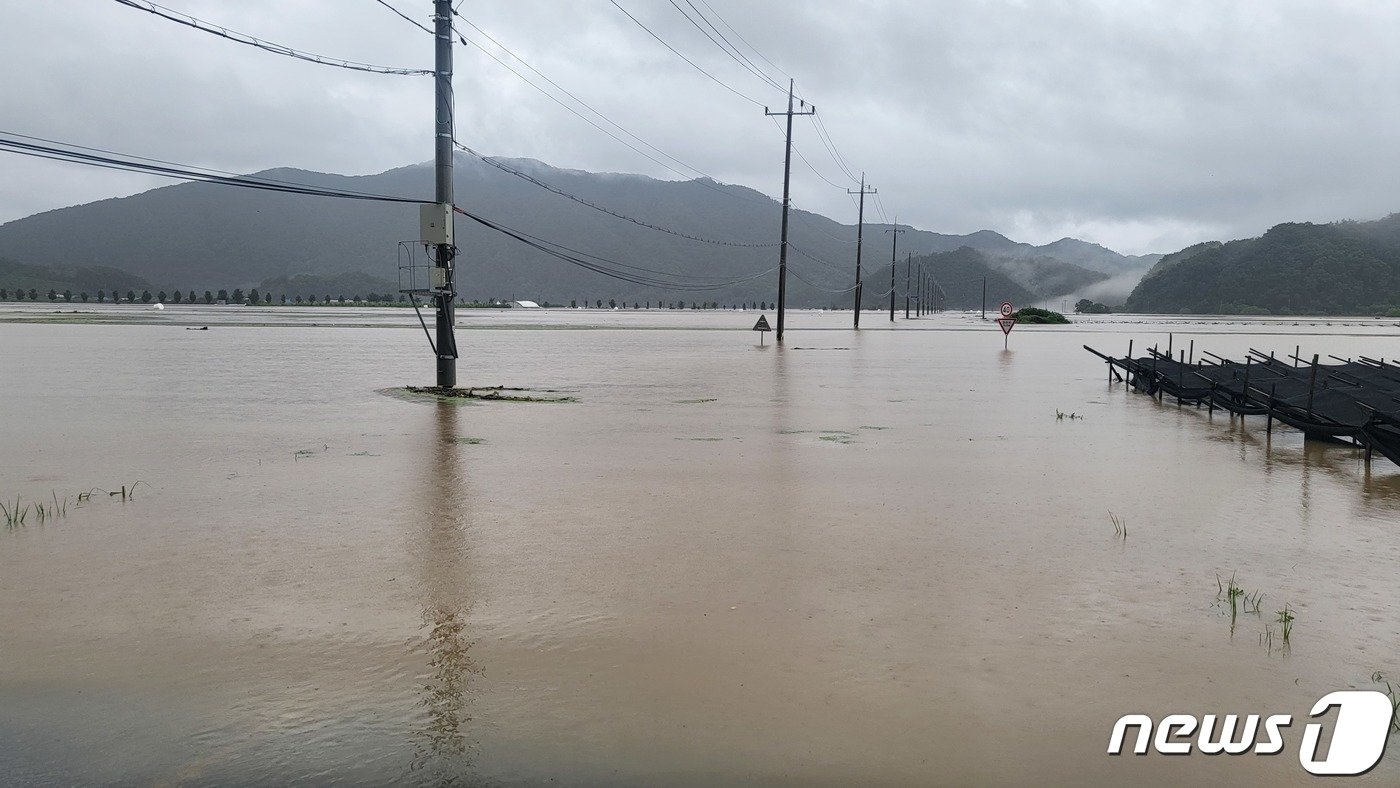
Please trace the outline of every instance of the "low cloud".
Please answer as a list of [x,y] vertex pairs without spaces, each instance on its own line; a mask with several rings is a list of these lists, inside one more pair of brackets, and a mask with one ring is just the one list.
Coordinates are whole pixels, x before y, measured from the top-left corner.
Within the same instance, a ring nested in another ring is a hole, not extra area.
[[[1400,5],[1356,2],[1321,4],[1292,0],[1114,2],[828,2],[708,0],[708,4],[773,63],[747,56],[781,85],[793,74],[855,175],[865,171],[889,217],[943,233],[992,229],[1035,244],[1075,235],[1127,253],[1168,252],[1201,240],[1254,236],[1280,221],[1373,218],[1399,209],[1393,187],[1400,169],[1391,137],[1400,120],[1400,97],[1391,85],[1400,57],[1389,38],[1400,25]],[[8,130],[239,172],[284,165],[348,173],[374,172],[431,157],[431,84],[427,79],[363,74],[300,62],[209,36],[112,2],[92,4],[76,14],[61,4],[9,2],[0,25],[1,98]],[[597,110],[573,106],[609,133],[583,121],[473,46],[456,48],[458,138],[488,154],[534,157],[564,167],[676,177],[693,169],[776,196],[781,190],[782,137],[762,109],[781,107],[785,96],[715,46],[669,4],[620,0],[640,21],[741,97],[674,55],[610,4],[521,0],[462,7],[471,22]],[[169,0],[170,5],[228,27],[329,56],[412,67],[431,65],[431,37],[374,3]],[[143,189],[147,182],[48,163],[7,161],[0,220]],[[794,203],[848,223],[856,217],[844,188],[853,186],[806,118],[795,125]],[[464,24],[462,32],[510,66],[555,92],[512,56]],[[427,0],[393,0],[406,13],[427,23]]]

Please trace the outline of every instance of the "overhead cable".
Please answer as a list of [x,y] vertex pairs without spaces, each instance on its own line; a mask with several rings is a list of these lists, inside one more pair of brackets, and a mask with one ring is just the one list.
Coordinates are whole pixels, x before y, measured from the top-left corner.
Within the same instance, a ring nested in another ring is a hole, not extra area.
[[173,22],[233,41],[277,54],[324,65],[365,72],[394,75],[433,75],[433,70],[383,66],[323,56],[274,43],[232,30],[168,8],[146,0],[113,0],[123,5],[150,13]]
[[553,193],[602,213],[618,218],[649,229],[694,241],[725,246],[754,248],[775,247],[780,245],[776,242],[762,243],[752,243],[717,240],[696,236],[657,225],[623,214],[567,192],[537,178],[484,155],[460,143],[455,143],[457,147],[495,168],[515,176]]

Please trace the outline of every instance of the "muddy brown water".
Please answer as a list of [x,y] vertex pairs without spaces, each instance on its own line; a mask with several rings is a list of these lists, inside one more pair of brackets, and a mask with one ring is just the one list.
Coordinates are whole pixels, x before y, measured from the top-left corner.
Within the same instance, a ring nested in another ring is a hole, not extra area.
[[[7,783],[247,784],[273,782],[556,784],[1177,784],[1181,782],[1304,783],[1296,752],[1309,706],[1330,690],[1371,687],[1375,670],[1400,678],[1400,469],[1347,448],[1304,443],[1296,432],[1152,400],[1106,384],[1106,370],[1081,344],[1122,354],[1129,339],[1238,356],[1247,348],[1396,357],[1395,321],[1104,318],[1059,328],[1016,328],[1005,351],[996,325],[958,314],[847,331],[848,314],[793,313],[785,348],[757,347],[752,313],[463,313],[463,383],[564,390],[576,403],[445,403],[383,391],[432,381],[427,344],[410,311],[85,308],[83,316],[10,305],[0,312],[0,498],[70,498],[66,516],[0,532],[0,771]],[[1107,756],[1113,721],[1128,713],[1294,714],[1280,756]],[[1217,575],[1264,594],[1263,613],[1231,616],[1217,601]],[[1260,641],[1285,603],[1297,614],[1288,649]],[[1398,746],[1360,784],[1400,781]],[[78,493],[141,482],[132,499]],[[1115,537],[1110,511],[1129,525],[1126,539]]]

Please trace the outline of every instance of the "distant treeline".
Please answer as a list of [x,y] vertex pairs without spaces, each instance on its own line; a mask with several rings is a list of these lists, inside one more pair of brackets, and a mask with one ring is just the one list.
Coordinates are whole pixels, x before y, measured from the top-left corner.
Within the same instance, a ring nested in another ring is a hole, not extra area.
[[[322,305],[407,306],[411,304],[403,293],[374,293],[345,295],[272,293],[253,288],[245,293],[242,289],[204,290],[201,296],[196,290],[172,292],[128,289],[123,293],[118,288],[109,293],[104,289],[98,289],[94,295],[84,291],[76,293],[69,289],[60,292],[53,288],[41,293],[37,288],[0,288],[0,301],[41,301],[73,303],[137,303],[271,305]],[[620,301],[611,299],[571,300],[567,308],[628,309],[687,309],[698,310],[771,309],[775,306],[765,301],[726,305],[716,301],[692,302],[678,301]],[[462,298],[457,305],[467,308],[512,308],[513,301],[498,299],[469,299]],[[564,308],[564,304],[545,301],[539,305],[546,308]]]

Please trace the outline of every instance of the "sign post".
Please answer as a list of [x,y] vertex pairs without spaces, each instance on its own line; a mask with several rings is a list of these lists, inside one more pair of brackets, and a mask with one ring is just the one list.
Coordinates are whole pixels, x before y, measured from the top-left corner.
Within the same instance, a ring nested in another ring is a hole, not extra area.
[[761,315],[755,324],[752,330],[760,333],[760,343],[762,346],[764,333],[772,331],[772,329],[766,319],[766,315]]
[[1009,342],[1009,334],[1018,321],[1014,315],[1015,310],[1010,301],[1002,303],[1000,309],[1001,317],[996,320],[1004,335],[1004,349],[1007,349]]

